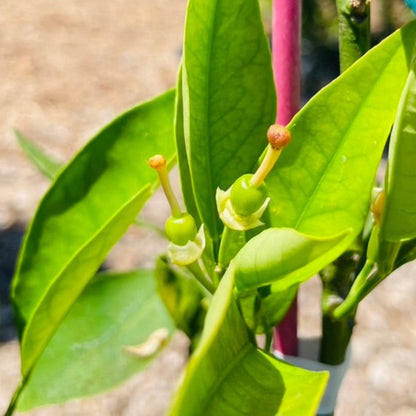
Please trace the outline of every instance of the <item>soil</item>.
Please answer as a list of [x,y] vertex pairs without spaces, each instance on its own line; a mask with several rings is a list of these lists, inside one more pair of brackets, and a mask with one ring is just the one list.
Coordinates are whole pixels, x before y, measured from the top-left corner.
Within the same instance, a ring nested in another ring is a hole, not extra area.
[[[8,286],[23,233],[49,183],[27,160],[16,143],[12,128],[17,128],[59,160],[66,161],[102,126],[120,113],[138,102],[159,94],[174,85],[181,52],[182,32],[186,1],[148,0],[74,0],[65,2],[53,0],[3,0],[0,4],[1,46],[0,73],[2,81],[0,87],[0,292],[2,328],[0,336],[0,413],[5,409],[19,378],[19,351],[7,297]],[[416,416],[416,265],[407,265],[384,282],[360,307],[352,347],[352,364],[340,391],[337,416]],[[82,399],[59,406],[31,411],[27,415],[49,415],[156,416],[163,415],[186,360],[187,340],[178,333],[173,342],[147,370],[114,391],[97,397]],[[159,242],[152,239],[143,231],[132,228],[110,255],[107,264],[117,270],[152,264],[155,254],[164,249]],[[319,281],[313,278],[302,290],[300,300],[302,304],[301,335],[310,336],[317,335],[319,320]],[[146,210],[146,216],[160,222],[166,214],[166,204],[157,200],[155,204]]]

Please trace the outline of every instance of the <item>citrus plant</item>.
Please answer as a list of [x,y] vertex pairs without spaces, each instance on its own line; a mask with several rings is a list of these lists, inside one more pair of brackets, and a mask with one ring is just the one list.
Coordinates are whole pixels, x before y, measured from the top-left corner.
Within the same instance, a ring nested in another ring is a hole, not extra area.
[[[59,167],[21,136],[22,145],[53,180],[30,225],[21,252],[11,291],[21,348],[22,378],[6,414],[98,393],[117,385],[145,367],[169,341],[176,327],[188,335],[192,351],[185,375],[170,408],[170,416],[221,415],[315,415],[330,375],[296,367],[271,354],[273,328],[283,320],[301,284],[319,272],[323,283],[323,332],[320,361],[335,366],[344,362],[358,303],[395,269],[416,258],[416,182],[413,169],[416,146],[416,86],[414,53],[416,22],[410,22],[364,54],[362,37],[345,44],[343,73],[306,103],[285,125],[276,124],[276,93],[271,54],[257,0],[188,0],[182,62],[176,88],[131,109],[102,129],[66,166]],[[164,190],[173,215],[166,220],[166,254],[158,259],[154,270],[137,270],[124,274],[97,273],[111,247],[120,239],[160,184]],[[353,13],[368,13],[368,2],[339,1],[340,16],[351,26],[363,23]],[[390,131],[388,166],[383,189],[374,191],[375,178]],[[178,163],[184,207],[177,199],[169,181],[169,169]],[[258,334],[265,334],[266,342],[261,347],[256,343]]]

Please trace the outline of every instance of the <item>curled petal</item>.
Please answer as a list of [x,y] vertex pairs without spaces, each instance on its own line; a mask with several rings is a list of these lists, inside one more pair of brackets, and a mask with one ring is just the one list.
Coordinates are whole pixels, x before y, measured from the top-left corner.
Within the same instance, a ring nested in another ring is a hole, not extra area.
[[145,342],[138,345],[132,346],[128,346],[124,347],[125,351],[135,356],[142,358],[146,358],[150,357],[154,355],[162,349],[166,344],[168,340],[169,336],[169,330],[166,328],[160,328],[152,333]]
[[177,265],[184,266],[192,263],[200,258],[205,248],[205,237],[203,225],[201,225],[195,238],[193,241],[189,241],[183,246],[175,244],[170,242],[167,249],[168,255],[172,263]]
[[237,214],[233,207],[230,197],[231,193],[231,187],[226,191],[217,188],[216,195],[216,200],[218,212],[221,219],[228,228],[239,231],[245,231],[263,225],[263,223],[260,219],[267,207],[270,200],[268,196],[264,202],[260,207],[260,208],[250,215],[244,216]]

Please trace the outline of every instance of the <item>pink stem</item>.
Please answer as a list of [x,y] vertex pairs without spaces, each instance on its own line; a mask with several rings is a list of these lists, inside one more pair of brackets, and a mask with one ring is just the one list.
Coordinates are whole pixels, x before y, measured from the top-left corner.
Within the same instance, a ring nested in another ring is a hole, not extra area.
[[[301,32],[301,0],[273,0],[272,44],[273,64],[274,75],[278,98],[277,124],[287,125],[300,107],[300,54]],[[275,329],[274,344],[275,349],[286,355],[298,355],[297,324],[297,299],[295,299],[285,318]]]
[[274,350],[280,352],[285,355],[298,356],[298,350],[297,325],[298,312],[297,296],[288,311],[285,317],[280,323],[279,325],[275,327],[274,334]]

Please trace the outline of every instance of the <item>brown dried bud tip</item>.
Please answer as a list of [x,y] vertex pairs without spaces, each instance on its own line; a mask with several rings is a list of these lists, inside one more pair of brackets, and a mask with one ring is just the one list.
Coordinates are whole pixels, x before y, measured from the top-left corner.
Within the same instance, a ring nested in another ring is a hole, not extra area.
[[166,166],[166,159],[161,155],[155,155],[149,159],[148,163],[150,167],[156,170],[158,170]]
[[274,150],[279,150],[286,146],[286,145],[290,143],[291,139],[291,135],[289,131],[283,125],[275,124],[270,126],[267,133],[267,137],[269,142],[271,146]]

